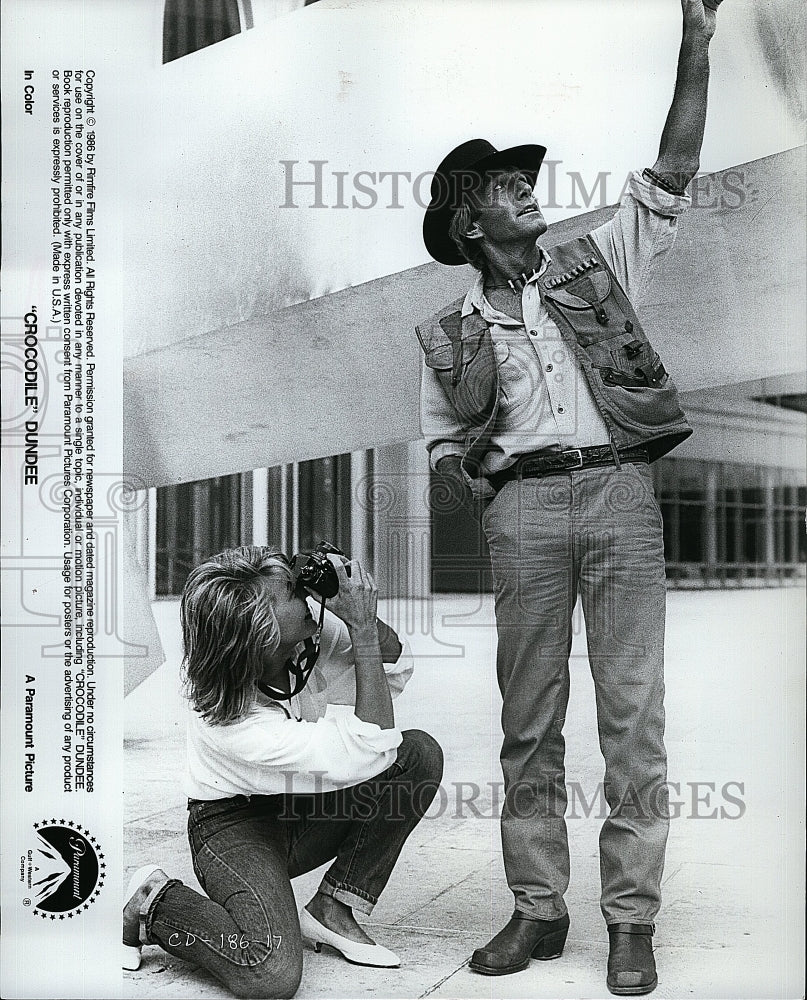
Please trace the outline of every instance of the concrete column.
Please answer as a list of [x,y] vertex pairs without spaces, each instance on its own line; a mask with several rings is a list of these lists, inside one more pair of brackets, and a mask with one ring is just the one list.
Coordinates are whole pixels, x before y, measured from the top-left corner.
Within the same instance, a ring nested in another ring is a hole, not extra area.
[[[805,530],[805,525],[802,523],[797,509],[796,511],[790,511],[788,515],[788,529],[790,536],[790,562],[797,565],[799,562],[800,541],[801,535]],[[788,489],[789,504],[798,508],[798,488],[791,485]]]
[[[165,530],[164,534],[167,541],[164,563],[168,587],[172,589],[174,580],[176,541],[177,534],[178,512],[175,497],[171,497],[171,502],[165,502],[165,491],[162,505]],[[184,511],[184,517],[191,517],[191,511]]]
[[292,551],[288,511],[289,505],[289,465],[283,465],[280,469],[280,491],[279,504],[280,514],[279,535],[280,539],[279,543],[282,551],[291,557]]
[[239,545],[247,545],[252,544],[253,532],[252,480],[252,472],[245,472],[238,475],[237,479],[238,485],[238,496],[233,504],[233,514],[237,513],[239,520]]
[[300,545],[299,490],[299,463],[295,462],[290,465],[288,472],[290,483],[291,507],[291,523],[290,554],[298,552]]
[[764,564],[770,568],[776,563],[775,536],[775,479],[773,470],[766,469],[764,475],[764,483],[763,487],[764,497],[763,557]]
[[744,537],[745,513],[741,505],[742,496],[740,488],[734,488],[733,494],[736,516],[733,549],[733,557],[735,563],[742,563],[746,561],[744,546]]
[[156,585],[156,558],[154,552],[156,540],[156,531],[155,518],[151,515],[150,504],[153,493],[156,501],[156,489],[137,491],[137,506],[133,509],[126,509],[121,516],[121,531],[124,542],[124,553],[123,557],[124,573],[138,574],[139,579],[136,585],[128,580],[124,584],[126,593],[131,595],[135,590],[147,601],[154,600]]
[[397,444],[376,449],[372,484],[367,493],[370,509],[374,518],[375,536],[375,558],[376,578],[381,596],[386,598],[406,596],[406,540],[407,512],[406,489],[408,448],[407,444]]
[[375,551],[376,573],[380,591],[385,597],[424,597],[430,594],[430,519],[428,507],[429,475],[427,454],[420,441],[398,444],[376,450],[374,477],[372,488],[372,508],[375,518]]
[[680,553],[680,501],[679,492],[676,488],[675,495],[675,500],[670,506],[670,513],[666,522],[668,527],[669,547],[669,561],[673,563],[679,563],[681,558]]
[[263,468],[252,471],[252,545],[267,546],[269,542],[268,505],[268,469]]
[[239,23],[242,31],[248,30],[254,27],[254,21],[252,4],[252,0],[237,0],[238,11],[239,15]]
[[205,554],[204,533],[204,519],[208,514],[208,493],[204,482],[195,482],[192,487],[192,565],[195,566],[199,564]]
[[408,450],[409,479],[410,485],[408,492],[408,511],[411,529],[413,534],[413,556],[411,585],[408,596],[420,598],[429,597],[431,593],[431,516],[429,505],[429,495],[430,473],[428,454],[421,439],[409,443]]
[[[350,472],[351,514],[350,551],[351,557],[360,561],[362,565],[370,567],[370,545],[371,513],[367,500],[369,493],[367,480],[368,472],[367,452],[363,450],[351,453]],[[375,574],[375,570],[371,566],[371,571]]]
[[707,578],[715,578],[718,558],[717,529],[717,503],[718,469],[715,465],[706,465],[705,490],[703,556]]
[[144,491],[137,492],[137,506],[133,509],[125,512],[122,519],[129,542],[132,546],[136,560],[145,570],[148,564],[149,548],[149,495],[150,491]]
[[147,579],[149,599],[154,600],[156,596],[156,559],[157,537],[157,488],[149,488],[148,493],[148,531],[147,556],[143,563],[147,568]]

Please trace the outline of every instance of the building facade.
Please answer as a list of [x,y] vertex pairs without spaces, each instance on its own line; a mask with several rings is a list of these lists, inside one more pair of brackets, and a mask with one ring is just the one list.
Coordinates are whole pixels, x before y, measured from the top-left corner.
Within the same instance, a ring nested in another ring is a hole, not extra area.
[[[441,481],[430,471],[422,442],[412,442],[153,490],[138,513],[137,548],[154,599],[177,597],[192,566],[221,549],[242,544],[265,544],[289,554],[310,549],[320,540],[329,540],[371,568],[385,597],[426,597],[433,593],[486,593],[492,590],[486,545],[480,526],[471,518],[446,509]],[[657,495],[663,515],[669,586],[722,588],[791,585],[805,580],[807,479],[803,378],[788,378],[686,394],[683,403],[696,433],[672,453],[652,465]]]

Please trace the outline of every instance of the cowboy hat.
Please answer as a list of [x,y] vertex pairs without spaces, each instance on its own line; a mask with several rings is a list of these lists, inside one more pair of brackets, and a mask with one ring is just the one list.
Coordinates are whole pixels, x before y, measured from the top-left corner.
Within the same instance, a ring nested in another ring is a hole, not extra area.
[[479,184],[484,175],[494,170],[515,169],[523,172],[534,186],[546,151],[545,147],[533,144],[516,146],[500,151],[485,139],[473,139],[463,143],[451,151],[443,160],[435,172],[431,186],[431,200],[425,215],[423,225],[423,237],[427,250],[435,260],[448,265],[459,265],[467,263],[449,234],[449,226],[454,213],[461,205],[465,194]]

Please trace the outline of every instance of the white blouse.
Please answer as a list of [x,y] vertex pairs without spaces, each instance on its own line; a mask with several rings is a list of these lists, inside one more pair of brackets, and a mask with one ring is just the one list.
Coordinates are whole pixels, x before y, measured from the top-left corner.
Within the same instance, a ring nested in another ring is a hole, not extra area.
[[[327,709],[329,705],[355,706],[354,657],[346,625],[326,610],[319,659],[303,691],[288,702],[278,703],[259,691],[247,715],[230,724],[209,724],[189,707],[187,730],[187,765],[184,790],[190,798],[205,800],[223,799],[239,794],[322,793],[353,785],[378,774],[393,763],[402,737],[399,728],[384,729],[359,719],[352,711]],[[393,699],[402,691],[413,671],[413,657],[406,641],[396,662],[383,664]]]

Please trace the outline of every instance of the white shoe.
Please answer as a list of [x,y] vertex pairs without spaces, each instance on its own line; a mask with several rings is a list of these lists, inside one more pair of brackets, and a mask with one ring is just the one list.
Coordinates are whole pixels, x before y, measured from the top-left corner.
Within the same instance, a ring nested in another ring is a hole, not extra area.
[[[161,868],[156,865],[148,865],[136,870],[132,875],[125,893],[123,907],[124,911],[131,900],[140,888],[157,872],[167,877]],[[130,945],[123,942],[121,959],[123,970],[136,971],[141,965],[141,944]],[[139,938],[139,914],[136,932]]]
[[321,945],[326,944],[338,950],[346,960],[354,964],[367,966],[391,968],[400,966],[400,958],[382,945],[357,942],[340,935],[326,927],[313,917],[307,909],[303,908],[300,912],[300,923],[302,935],[312,942],[317,952],[321,951]]

